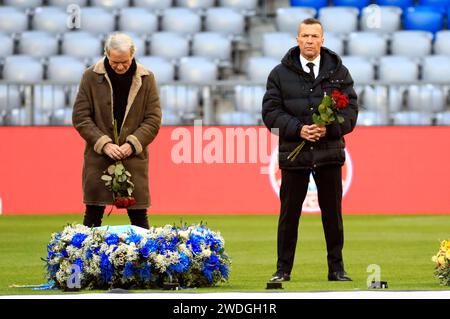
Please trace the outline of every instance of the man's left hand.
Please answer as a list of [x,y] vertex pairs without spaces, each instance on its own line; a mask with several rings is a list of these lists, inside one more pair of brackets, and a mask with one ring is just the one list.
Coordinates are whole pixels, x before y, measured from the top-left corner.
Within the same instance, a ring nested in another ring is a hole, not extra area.
[[124,143],[124,144],[120,146],[120,148],[123,154],[124,154],[123,159],[124,159],[132,155],[133,151],[133,150],[130,144],[128,143]]

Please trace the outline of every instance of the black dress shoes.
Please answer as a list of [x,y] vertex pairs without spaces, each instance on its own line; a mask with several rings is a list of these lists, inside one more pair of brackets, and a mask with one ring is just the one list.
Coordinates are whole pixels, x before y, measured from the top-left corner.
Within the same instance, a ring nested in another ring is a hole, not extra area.
[[270,282],[279,282],[290,281],[290,274],[282,272],[276,272],[270,280]]
[[331,281],[352,281],[352,280],[347,274],[345,271],[336,271],[338,272],[333,272],[328,274],[328,280]]

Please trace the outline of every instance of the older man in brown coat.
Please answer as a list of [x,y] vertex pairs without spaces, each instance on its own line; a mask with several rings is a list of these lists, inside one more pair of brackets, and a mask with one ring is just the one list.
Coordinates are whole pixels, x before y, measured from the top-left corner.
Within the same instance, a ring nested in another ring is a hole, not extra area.
[[[134,56],[136,50],[131,38],[123,33],[115,33],[110,35],[105,44],[105,57],[86,70],[82,78],[73,111],[73,124],[81,136],[86,142],[84,153],[84,162],[82,176],[83,196],[86,209],[83,224],[90,227],[95,226],[100,226],[106,205],[113,203],[113,195],[105,186],[101,178],[105,169],[116,161],[121,160],[132,175],[132,180],[135,185],[133,194],[137,203],[127,209],[131,224],[149,229],[147,209],[150,205],[150,198],[148,180],[148,146],[155,138],[159,130],[161,122],[161,112],[156,82],[153,74],[135,61]],[[113,141],[113,120],[117,121],[119,140],[118,146]]]

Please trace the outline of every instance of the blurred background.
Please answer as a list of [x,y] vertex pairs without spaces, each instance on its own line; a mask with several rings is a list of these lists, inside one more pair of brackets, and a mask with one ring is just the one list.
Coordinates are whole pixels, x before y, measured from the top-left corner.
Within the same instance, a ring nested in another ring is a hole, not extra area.
[[325,29],[325,46],[342,56],[354,79],[361,106],[358,126],[410,125],[450,125],[450,33],[449,26],[450,0],[360,0],[274,0],[268,1],[248,0],[0,0],[0,126],[70,126],[72,108],[81,76],[85,68],[102,58],[105,36],[114,31],[125,31],[134,38],[137,49],[137,60],[154,72],[159,85],[163,115],[163,125],[192,125],[195,119],[202,119],[205,125],[262,125],[260,111],[267,77],[271,69],[278,64],[288,49],[296,45],[296,34],[299,22],[308,17],[319,18]]

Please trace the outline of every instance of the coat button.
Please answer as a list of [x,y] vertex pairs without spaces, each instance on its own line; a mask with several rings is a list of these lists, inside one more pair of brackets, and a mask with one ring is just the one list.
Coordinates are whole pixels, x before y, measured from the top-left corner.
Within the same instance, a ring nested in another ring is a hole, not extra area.
[[311,87],[310,91],[312,92],[313,90]]
[[315,164],[312,166],[315,168],[318,166]]
[[312,150],[315,148],[312,146],[309,148]]
[[312,112],[314,110],[312,106],[310,109]]

